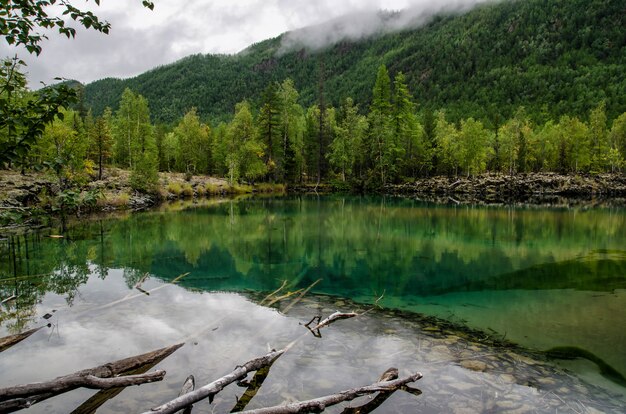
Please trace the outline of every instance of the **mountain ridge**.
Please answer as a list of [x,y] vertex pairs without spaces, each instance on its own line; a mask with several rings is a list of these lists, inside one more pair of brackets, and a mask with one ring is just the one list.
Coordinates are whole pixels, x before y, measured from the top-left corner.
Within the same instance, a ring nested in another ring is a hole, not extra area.
[[515,0],[482,4],[463,14],[446,13],[436,15],[422,26],[354,41],[344,40],[320,50],[301,48],[288,52],[280,52],[286,33],[251,45],[235,55],[191,55],[171,64],[160,66],[130,79],[107,78],[84,85],[85,104],[98,115],[107,105],[115,109],[124,88],[129,87],[149,100],[153,120],[172,123],[192,107],[197,107],[202,117],[215,122],[228,119],[236,103],[244,99],[257,102],[268,83],[291,77],[300,93],[300,102],[307,107],[317,101],[320,61],[325,69],[324,86],[327,102],[336,106],[349,95],[364,108],[368,106],[377,66],[386,64],[392,74],[402,70],[421,109],[446,109],[451,119],[472,117],[487,120],[497,117],[508,117],[520,106],[525,106],[529,114],[536,119],[556,117],[566,114],[584,116],[601,101],[605,100],[609,119],[626,111],[626,30],[626,8],[620,0]]

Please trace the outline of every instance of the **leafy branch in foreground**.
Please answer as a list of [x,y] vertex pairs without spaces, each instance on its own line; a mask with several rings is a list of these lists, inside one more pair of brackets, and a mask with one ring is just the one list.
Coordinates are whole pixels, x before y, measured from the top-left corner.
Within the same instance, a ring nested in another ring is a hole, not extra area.
[[[30,148],[42,134],[46,124],[50,123],[56,118],[62,119],[61,109],[76,101],[77,95],[75,91],[65,85],[60,85],[53,88],[45,88],[34,94],[28,93],[25,74],[19,69],[26,64],[17,57],[3,61],[0,71],[0,143],[3,149],[0,153],[0,168],[24,161]],[[67,16],[85,28],[108,34],[111,25],[107,22],[100,20],[93,12],[77,8],[68,0],[24,0],[20,1],[2,1],[0,11],[0,34],[9,45],[24,46],[29,53],[39,55],[42,50],[41,42],[48,36],[40,31],[56,29],[59,33],[71,38],[75,37],[76,29],[68,25],[63,17]],[[153,2],[144,0],[143,6],[152,10],[154,6]],[[56,14],[54,8],[62,9],[60,16]],[[100,5],[100,0],[94,0],[96,5]]]

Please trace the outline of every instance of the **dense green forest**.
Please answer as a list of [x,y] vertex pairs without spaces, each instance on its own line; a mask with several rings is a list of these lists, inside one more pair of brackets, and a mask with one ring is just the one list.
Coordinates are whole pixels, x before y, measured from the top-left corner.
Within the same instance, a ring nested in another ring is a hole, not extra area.
[[321,51],[302,49],[280,53],[283,36],[256,44],[236,55],[194,55],[170,65],[160,67],[128,80],[106,79],[86,85],[84,92],[85,104],[100,115],[106,107],[116,108],[123,92],[127,87],[148,98],[154,121],[173,123],[195,106],[202,120],[212,122],[229,120],[235,104],[246,99],[258,107],[264,90],[269,83],[290,78],[300,92],[299,103],[306,108],[317,102],[320,79],[323,79],[327,103],[338,108],[349,95],[363,110],[369,107],[372,98],[371,90],[376,74],[373,69],[384,63],[392,74],[403,72],[420,110],[445,110],[450,120],[455,122],[471,117],[491,126],[514,115],[520,106],[524,106],[529,117],[539,123],[566,115],[584,117],[602,101],[606,102],[607,117],[611,120],[626,111],[626,10],[622,0],[519,0],[491,3],[477,7],[464,14],[438,15],[423,27],[356,41],[345,41]]
[[[424,27],[352,43],[342,43],[316,54],[305,50],[278,55],[281,38],[256,44],[237,56],[195,56],[126,81],[106,80],[80,88],[78,103],[50,122],[37,142],[10,158],[9,168],[29,169],[47,167],[57,175],[61,196],[73,197],[72,188],[102,177],[104,168],[111,165],[131,170],[131,184],[136,190],[156,191],[159,170],[225,176],[232,185],[243,182],[304,183],[332,182],[344,188],[373,189],[435,174],[472,176],[487,171],[511,174],[531,172],[594,173],[622,171],[626,157],[626,42],[624,5],[617,1],[524,1],[492,3],[462,15],[437,17]],[[21,78],[7,77],[5,89],[27,109],[32,95]],[[15,72],[20,63],[9,59],[2,67]]]
[[107,108],[103,114],[94,118],[91,112],[70,110],[46,128],[41,139],[16,164],[25,168],[46,164],[56,172],[61,186],[101,177],[105,164],[132,170],[131,183],[137,190],[156,190],[158,171],[177,171],[192,174],[211,174],[227,177],[231,185],[243,182],[265,181],[276,183],[294,183],[332,181],[347,188],[373,189],[433,174],[474,175],[489,171],[511,174],[531,172],[596,173],[621,171],[626,157],[626,111],[611,122],[607,118],[605,101],[601,101],[582,119],[567,115],[540,124],[533,122],[524,107],[519,107],[512,117],[491,128],[471,116],[451,123],[445,110],[419,112],[402,71],[391,78],[386,66],[380,65],[372,89],[371,105],[362,109],[347,96],[338,108],[325,104],[323,92],[318,103],[305,108],[299,104],[299,94],[291,79],[270,83],[265,87],[258,107],[245,100],[235,104],[233,120],[212,126],[202,122],[196,109],[192,108],[172,126],[152,124],[148,99],[128,89],[124,91],[116,111]]

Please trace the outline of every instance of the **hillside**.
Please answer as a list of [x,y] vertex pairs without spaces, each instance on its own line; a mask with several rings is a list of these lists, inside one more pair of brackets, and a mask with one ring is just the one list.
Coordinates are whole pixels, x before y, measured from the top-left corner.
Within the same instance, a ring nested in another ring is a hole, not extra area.
[[128,87],[148,98],[153,120],[171,122],[181,117],[190,107],[195,106],[203,118],[214,120],[229,118],[237,101],[247,98],[255,102],[269,82],[292,78],[300,93],[301,104],[308,106],[317,100],[320,61],[324,66],[326,100],[335,105],[349,95],[363,108],[369,101],[377,67],[384,62],[392,74],[401,71],[405,73],[411,90],[422,108],[446,108],[452,119],[474,117],[489,121],[495,117],[510,117],[518,106],[523,105],[534,118],[557,117],[563,114],[586,116],[601,100],[605,100],[609,120],[626,111],[626,4],[621,0],[517,0],[479,6],[464,14],[437,15],[419,28],[384,34],[357,41],[342,41],[317,52],[303,47],[285,53],[281,47],[286,35],[256,44],[236,55],[193,55],[167,66],[159,67],[131,79],[105,79],[85,85],[85,102],[98,114],[107,106],[116,108],[123,89]]

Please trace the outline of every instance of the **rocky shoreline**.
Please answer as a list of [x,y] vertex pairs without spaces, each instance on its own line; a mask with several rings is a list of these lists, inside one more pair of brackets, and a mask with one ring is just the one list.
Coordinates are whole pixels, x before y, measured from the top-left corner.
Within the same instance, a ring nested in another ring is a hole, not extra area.
[[[388,185],[376,193],[380,194],[415,198],[419,200],[441,204],[524,205],[568,207],[575,206],[626,206],[626,174],[566,175],[552,173],[534,173],[517,175],[487,174],[471,177],[459,177],[437,176],[425,178],[402,184]],[[79,214],[120,210],[138,211],[154,207],[164,202],[183,198],[190,199],[246,193],[285,191],[285,186],[263,185],[230,187],[224,179],[206,176],[187,177],[179,173],[160,173],[159,186],[155,193],[149,194],[134,191],[129,184],[129,171],[109,169],[104,180],[90,182],[81,189],[83,195],[92,190],[98,192],[99,196],[96,203],[78,212]],[[12,226],[19,223],[29,225],[33,224],[28,218],[34,215],[42,216],[54,215],[51,199],[59,192],[59,186],[51,176],[41,173],[31,173],[23,175],[15,171],[0,171],[0,226]],[[346,188],[327,183],[317,184],[292,185],[286,188],[287,193],[297,194],[346,192]]]
[[553,206],[606,204],[613,205],[626,205],[626,174],[570,175],[552,173],[534,173],[532,174],[507,175],[501,174],[486,174],[474,177],[451,177],[439,176],[417,180],[413,182],[400,185],[393,185],[385,187],[385,193],[404,196],[409,196],[442,203],[514,204],[547,205]]

